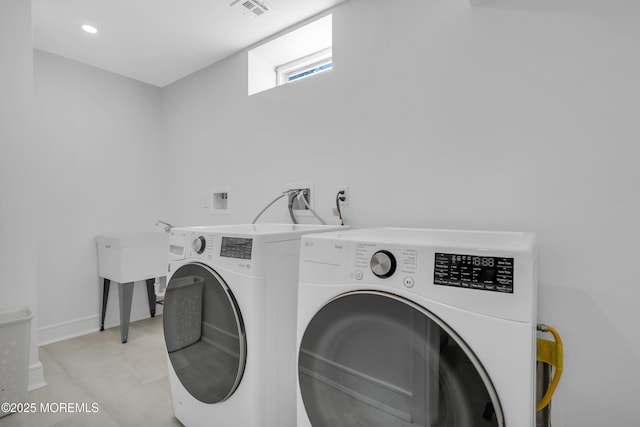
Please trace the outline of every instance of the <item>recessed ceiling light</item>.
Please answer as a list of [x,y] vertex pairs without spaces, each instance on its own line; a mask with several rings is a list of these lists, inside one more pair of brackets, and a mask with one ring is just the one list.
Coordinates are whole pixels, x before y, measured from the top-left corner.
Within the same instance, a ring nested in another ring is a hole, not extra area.
[[93,34],[97,33],[98,31],[96,28],[90,25],[85,25],[87,24],[83,25],[82,24],[82,29],[86,32]]

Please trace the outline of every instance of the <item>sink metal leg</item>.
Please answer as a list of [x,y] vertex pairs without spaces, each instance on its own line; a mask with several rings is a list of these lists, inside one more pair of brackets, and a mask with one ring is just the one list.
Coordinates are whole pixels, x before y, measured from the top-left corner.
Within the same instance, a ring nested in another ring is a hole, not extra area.
[[151,278],[146,280],[148,299],[150,314],[151,317],[154,317],[156,312],[156,299],[155,290],[154,288],[155,278]]
[[121,339],[122,343],[126,343],[128,339],[128,334],[133,292],[134,282],[130,282],[126,283],[119,283],[118,290],[119,297],[120,319]]
[[110,286],[110,280],[105,278],[103,280],[103,286],[102,305],[101,320],[100,331],[104,331],[104,325],[107,305]]

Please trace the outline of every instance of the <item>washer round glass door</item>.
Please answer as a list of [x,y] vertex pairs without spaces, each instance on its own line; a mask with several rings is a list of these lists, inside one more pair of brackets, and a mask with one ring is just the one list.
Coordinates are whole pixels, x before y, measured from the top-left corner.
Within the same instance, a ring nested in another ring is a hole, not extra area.
[[358,291],[344,294],[333,299],[317,312],[309,324],[302,339],[298,366],[300,390],[308,417],[313,427],[350,426],[389,427],[404,426],[451,427],[503,427],[504,421],[496,392],[488,376],[475,355],[459,336],[439,318],[419,305],[395,295],[373,291]]
[[239,307],[230,289],[221,277],[209,267],[197,263],[180,266],[172,277],[167,286],[164,300],[163,323],[165,342],[171,364],[180,382],[193,397],[204,403],[219,403],[230,397],[239,385],[244,371],[246,358],[246,335]]

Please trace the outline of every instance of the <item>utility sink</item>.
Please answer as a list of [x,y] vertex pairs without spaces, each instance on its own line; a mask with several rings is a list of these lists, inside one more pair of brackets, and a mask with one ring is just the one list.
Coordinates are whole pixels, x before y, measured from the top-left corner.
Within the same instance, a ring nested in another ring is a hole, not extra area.
[[167,276],[169,233],[147,232],[139,233],[109,234],[97,236],[99,276],[103,278],[103,291],[101,320],[100,331],[104,330],[105,317],[110,285],[111,280],[118,283],[121,339],[123,344],[127,342],[132,301],[134,283],[140,281],[146,281],[147,294],[151,318],[155,316],[156,298],[154,287],[155,278]]
[[150,232],[138,232],[136,233],[108,234],[97,236],[99,271],[100,277],[120,283],[125,283],[145,280],[151,278],[166,276],[168,257],[168,233]]

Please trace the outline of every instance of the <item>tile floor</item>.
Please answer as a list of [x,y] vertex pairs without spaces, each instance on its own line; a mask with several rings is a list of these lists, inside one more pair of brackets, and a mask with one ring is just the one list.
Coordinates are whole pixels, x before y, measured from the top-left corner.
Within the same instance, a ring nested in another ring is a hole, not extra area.
[[98,403],[98,411],[94,413],[44,413],[39,411],[35,413],[16,413],[0,418],[0,427],[67,427],[84,426],[101,427],[152,426],[156,427],[173,426],[178,427],[183,426],[172,414],[166,362],[163,346],[162,316],[131,323],[128,344],[121,344],[119,327],[43,346],[39,350],[48,386],[28,393],[27,401],[38,403],[86,403],[90,410],[93,403]]

